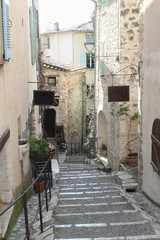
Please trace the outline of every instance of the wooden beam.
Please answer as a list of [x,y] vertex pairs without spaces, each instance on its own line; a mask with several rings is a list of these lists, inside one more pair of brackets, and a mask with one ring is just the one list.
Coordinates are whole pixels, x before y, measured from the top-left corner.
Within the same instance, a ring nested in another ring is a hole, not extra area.
[[0,139],[0,152],[1,152],[5,144],[6,143],[10,136],[10,129],[7,129]]

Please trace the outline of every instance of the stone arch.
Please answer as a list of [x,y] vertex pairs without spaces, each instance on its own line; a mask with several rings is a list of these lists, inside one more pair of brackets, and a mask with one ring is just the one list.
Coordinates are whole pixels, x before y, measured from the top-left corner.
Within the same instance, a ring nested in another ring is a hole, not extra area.
[[98,139],[97,142],[98,148],[98,152],[100,155],[102,144],[108,145],[107,144],[107,124],[105,116],[103,112],[104,111],[100,111],[98,115],[98,122],[97,135]]

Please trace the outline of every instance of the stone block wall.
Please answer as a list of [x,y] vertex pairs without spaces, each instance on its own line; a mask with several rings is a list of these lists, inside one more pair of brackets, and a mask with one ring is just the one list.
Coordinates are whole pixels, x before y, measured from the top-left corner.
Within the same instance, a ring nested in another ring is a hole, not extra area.
[[[84,126],[85,116],[84,117],[85,109],[84,110],[82,106],[83,106],[82,101],[84,101],[83,98],[82,90],[83,82],[85,82],[85,73],[81,71],[62,71],[43,67],[42,71],[45,78],[45,82],[47,80],[47,76],[52,75],[57,75],[57,83],[55,87],[54,87],[50,85],[45,85],[45,90],[51,90],[55,91],[55,96],[60,96],[59,101],[59,106],[55,107],[50,107],[53,108],[56,112],[56,125],[62,125],[64,126],[64,130],[65,140],[68,146],[67,145],[68,149],[71,142],[81,143],[82,139],[82,126]],[[83,125],[82,123],[83,120]]]
[[[104,58],[100,57],[99,60],[99,67],[97,75],[97,112],[103,111],[107,122],[107,133],[108,157],[110,162],[114,169],[118,169],[120,162],[124,162],[127,153],[126,146],[127,142],[138,135],[138,123],[137,119],[132,121],[130,136],[129,135],[130,121],[128,116],[111,116],[111,103],[108,103],[108,86],[120,86],[129,85],[130,90],[130,100],[127,104],[129,107],[128,115],[132,116],[138,112],[138,95],[139,83],[138,67],[140,59],[139,43],[140,41],[140,28],[141,26],[139,21],[140,17],[140,0],[131,0],[133,1],[125,0],[114,0],[112,1],[106,1],[106,7],[102,9],[99,5],[98,10],[98,31],[99,35],[97,39],[98,43],[98,50],[97,54],[101,57],[101,42],[104,42]],[[101,77],[101,66],[100,61],[103,59],[105,63],[105,75]],[[132,144],[132,151],[138,151],[137,143],[138,144],[137,138]],[[120,103],[116,103],[118,109]],[[133,77],[132,73],[138,74]]]

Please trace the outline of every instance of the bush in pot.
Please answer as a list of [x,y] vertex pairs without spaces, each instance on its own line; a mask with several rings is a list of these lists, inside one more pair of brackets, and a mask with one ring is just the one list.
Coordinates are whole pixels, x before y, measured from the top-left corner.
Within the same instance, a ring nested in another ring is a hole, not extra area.
[[[45,161],[47,161],[49,157],[50,149],[48,141],[40,134],[36,136],[30,136],[28,137],[28,141],[30,145],[30,150],[29,152],[30,158],[32,161],[32,172],[34,172],[34,177],[36,178],[38,174],[41,170],[45,163]],[[43,182],[44,177],[42,174],[39,180],[38,180],[40,184],[40,192],[44,191],[43,190],[44,180]],[[37,181],[34,185],[35,191],[37,192],[38,187],[38,183]],[[49,164],[50,168],[52,167]]]
[[102,144],[101,152],[102,156],[107,156],[107,146],[104,144]]
[[35,136],[30,136],[28,137],[28,141],[30,145],[30,159],[33,161],[42,160],[47,157],[49,157],[49,154],[50,150],[49,145],[46,139],[40,134],[41,135]]
[[[133,137],[133,133],[131,136],[132,121],[134,121],[138,119],[138,113],[134,113],[132,116],[132,113],[129,108],[129,107],[126,102],[120,104],[112,103],[111,106],[111,115],[114,116],[120,116],[124,115],[128,117],[129,121],[128,137],[128,141],[126,145],[126,148],[128,151],[127,157],[126,157],[128,165],[132,166],[133,167],[137,166],[138,162],[138,154],[137,152],[133,152],[131,148],[132,148],[132,142],[133,142],[139,137],[137,136]],[[132,140],[131,138],[132,135]]]

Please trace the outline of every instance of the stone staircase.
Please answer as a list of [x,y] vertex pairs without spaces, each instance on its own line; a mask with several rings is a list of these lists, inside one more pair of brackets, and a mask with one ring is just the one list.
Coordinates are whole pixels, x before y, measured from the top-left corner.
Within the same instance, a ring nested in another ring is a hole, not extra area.
[[126,197],[126,192],[116,182],[115,177],[111,174],[98,171],[96,166],[90,166],[82,164],[68,164],[60,165],[60,172],[58,186],[59,186],[58,203],[54,211],[54,234],[56,240],[78,239],[85,240],[138,240],[142,239],[147,240],[160,239],[160,232],[158,235],[157,233],[149,220],[143,216],[140,208],[135,207],[133,203]]

